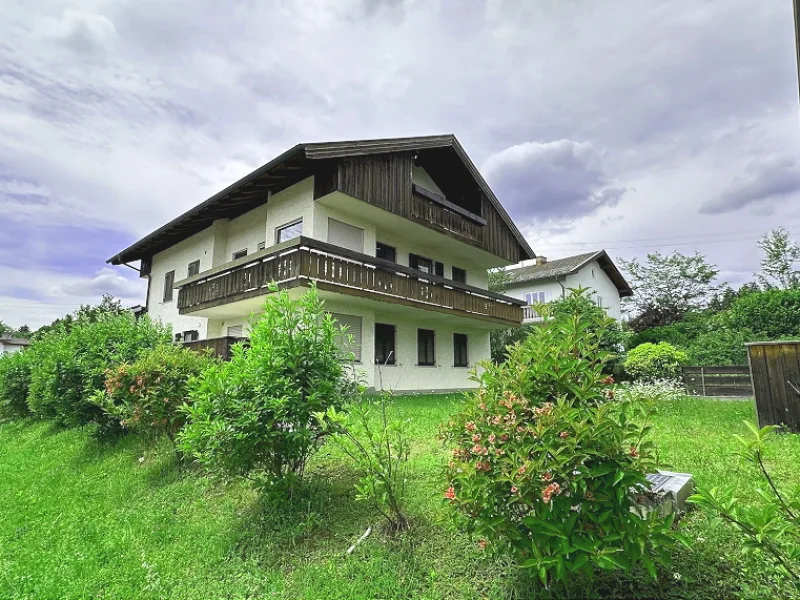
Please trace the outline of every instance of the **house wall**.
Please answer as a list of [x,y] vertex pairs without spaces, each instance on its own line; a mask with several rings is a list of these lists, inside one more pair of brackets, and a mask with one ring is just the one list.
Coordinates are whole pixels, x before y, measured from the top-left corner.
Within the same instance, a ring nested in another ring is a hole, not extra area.
[[174,333],[190,330],[197,330],[201,339],[208,337],[207,332],[207,318],[188,315],[180,315],[177,306],[178,290],[173,290],[173,299],[167,303],[163,301],[164,293],[165,273],[175,270],[175,282],[188,276],[188,264],[196,260],[200,260],[200,271],[211,269],[214,255],[215,238],[213,228],[210,227],[153,256],[148,292],[148,312],[150,317],[172,326]]
[[226,262],[232,260],[233,253],[245,249],[251,254],[257,251],[258,243],[266,241],[267,213],[267,205],[263,205],[236,218],[228,221],[225,248]]
[[596,261],[592,261],[575,273],[559,278],[560,284],[554,279],[536,281],[514,286],[504,291],[505,295],[524,300],[526,293],[544,291],[546,303],[562,297],[562,284],[568,294],[570,289],[576,289],[580,287],[591,289],[593,300],[599,295],[602,299],[603,307],[609,316],[617,320],[621,319],[620,297],[618,289]]
[[[354,366],[359,375],[367,386],[377,389],[393,389],[397,391],[415,391],[476,388],[476,383],[469,380],[469,371],[476,363],[490,358],[489,331],[444,323],[440,320],[430,319],[421,320],[415,317],[385,312],[362,306],[355,306],[345,298],[333,300],[329,298],[325,300],[325,310],[334,313],[360,316],[362,320],[362,361]],[[374,355],[375,341],[374,337],[375,323],[389,324],[396,326],[395,349],[395,365],[375,366]],[[417,332],[418,328],[435,330],[435,366],[417,366]],[[462,333],[468,335],[468,367],[454,367],[453,333]]]
[[266,206],[267,210],[266,219],[266,246],[269,247],[277,243],[277,228],[301,218],[303,219],[303,235],[315,238],[314,231],[314,211],[316,207],[313,196],[314,186],[314,178],[310,177],[271,196]]
[[21,346],[14,344],[6,344],[0,341],[0,357],[4,354],[13,354],[21,350],[22,350],[23,346]]
[[424,168],[416,166],[413,166],[412,171],[412,182],[438,194],[443,197],[445,196],[444,192],[439,187]]

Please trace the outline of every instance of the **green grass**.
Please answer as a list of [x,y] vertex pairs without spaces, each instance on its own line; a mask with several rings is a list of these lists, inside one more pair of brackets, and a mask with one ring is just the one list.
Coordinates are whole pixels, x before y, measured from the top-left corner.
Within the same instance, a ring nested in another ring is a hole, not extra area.
[[[456,409],[458,397],[420,396],[399,398],[400,410],[413,418],[411,532],[393,540],[375,532],[350,557],[344,552],[377,518],[367,507],[354,501],[352,470],[333,450],[323,450],[310,465],[309,482],[295,502],[260,500],[252,489],[241,483],[222,483],[191,472],[178,473],[168,445],[130,436],[110,445],[97,442],[87,430],[59,430],[46,423],[22,422],[0,424],[0,598],[331,598],[441,598],[656,597],[673,598],[792,597],[792,585],[775,575],[759,558],[743,555],[738,536],[726,527],[714,526],[709,517],[695,510],[684,522],[684,530],[696,541],[693,550],[676,550],[674,567],[654,582],[641,572],[625,576],[604,574],[593,582],[578,582],[549,594],[503,561],[485,558],[468,538],[447,528],[447,508],[442,502],[444,450],[436,438],[437,428]],[[676,470],[692,472],[700,485],[732,484],[747,498],[752,498],[756,480],[753,470],[729,455],[737,447],[732,434],[745,433],[741,420],[754,418],[753,403],[688,399],[660,405],[654,418],[655,434],[664,461]],[[770,446],[771,467],[786,484],[800,484],[800,436],[785,435]]]

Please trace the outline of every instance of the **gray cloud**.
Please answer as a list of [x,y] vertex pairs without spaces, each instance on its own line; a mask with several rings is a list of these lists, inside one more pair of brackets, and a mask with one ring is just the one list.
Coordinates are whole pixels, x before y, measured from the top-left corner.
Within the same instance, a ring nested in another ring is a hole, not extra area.
[[717,196],[703,203],[699,211],[704,214],[718,214],[735,211],[751,206],[762,214],[769,215],[773,213],[773,207],[766,203],[770,201],[779,201],[790,195],[800,191],[800,165],[794,156],[773,156],[755,161],[748,166],[743,176],[737,178]]
[[512,216],[520,220],[553,221],[578,218],[593,213],[602,207],[612,207],[618,204],[626,189],[611,182],[604,170],[602,156],[589,144],[562,139],[551,142],[529,142],[509,147],[488,157],[482,167],[483,173]]
[[144,285],[141,281],[122,276],[120,272],[111,268],[103,268],[96,273],[94,277],[80,280],[75,282],[50,288],[50,295],[57,296],[94,297],[110,294],[119,298],[135,298],[144,291]]

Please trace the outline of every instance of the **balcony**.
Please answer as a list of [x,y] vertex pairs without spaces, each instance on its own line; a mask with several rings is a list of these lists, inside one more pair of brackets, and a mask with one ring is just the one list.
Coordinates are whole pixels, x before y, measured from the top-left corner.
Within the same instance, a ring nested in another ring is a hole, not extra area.
[[482,227],[486,226],[486,220],[448,201],[444,198],[416,184],[412,184],[413,192],[411,206],[411,214],[412,218],[430,227],[444,231],[465,242],[479,247],[483,245]]
[[275,282],[283,289],[315,282],[319,289],[438,312],[473,318],[506,326],[520,325],[523,317],[522,301],[418,271],[398,264],[302,236],[179,282],[178,307],[180,314],[188,314],[266,294],[270,282]]
[[544,318],[537,311],[536,307],[528,305],[522,307],[523,315],[523,321],[526,323],[543,322]]

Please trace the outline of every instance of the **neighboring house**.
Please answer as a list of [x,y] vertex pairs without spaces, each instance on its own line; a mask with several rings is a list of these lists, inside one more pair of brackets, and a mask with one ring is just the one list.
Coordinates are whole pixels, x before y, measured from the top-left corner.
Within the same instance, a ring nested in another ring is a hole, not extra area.
[[569,289],[588,288],[593,301],[606,310],[607,314],[617,320],[621,319],[620,299],[632,295],[631,289],[604,249],[593,252],[550,261],[539,255],[532,264],[523,264],[505,269],[508,281],[504,294],[526,301],[524,312],[526,322],[542,320],[531,305],[548,302],[562,298],[569,293]]
[[30,340],[25,338],[17,338],[13,337],[9,334],[0,334],[0,355],[7,354],[12,354],[21,350],[30,345]]
[[468,368],[490,356],[489,330],[521,324],[523,301],[488,291],[487,269],[510,265],[536,256],[453,135],[298,145],[109,259],[115,266],[141,260],[141,275],[148,278],[147,309],[151,316],[169,323],[183,342],[247,335],[250,313],[260,311],[272,280],[296,296],[315,281],[327,308],[354,335],[356,356],[369,386],[411,390],[444,390],[470,387]]

